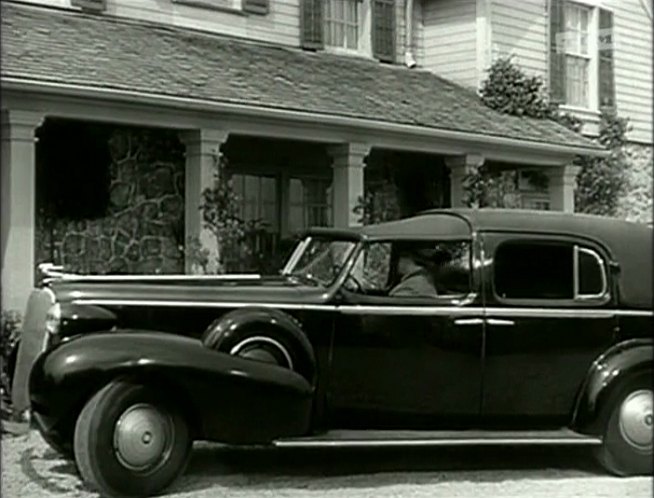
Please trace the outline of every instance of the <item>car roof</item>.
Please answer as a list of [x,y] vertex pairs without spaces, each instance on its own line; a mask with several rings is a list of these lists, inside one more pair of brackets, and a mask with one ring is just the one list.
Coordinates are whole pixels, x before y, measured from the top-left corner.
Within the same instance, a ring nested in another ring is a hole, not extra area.
[[652,309],[652,247],[653,229],[651,225],[601,216],[537,210],[452,208],[428,210],[410,218],[353,228],[311,230],[311,232],[350,238],[354,240],[389,240],[438,238],[453,240],[471,239],[475,233],[488,232],[523,233],[561,235],[587,239],[604,248],[613,262],[618,263],[620,270],[620,298],[622,305]]

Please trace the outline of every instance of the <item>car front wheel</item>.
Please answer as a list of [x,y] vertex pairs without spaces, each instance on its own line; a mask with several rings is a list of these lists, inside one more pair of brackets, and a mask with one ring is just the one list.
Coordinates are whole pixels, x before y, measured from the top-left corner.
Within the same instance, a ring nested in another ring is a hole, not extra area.
[[653,461],[653,395],[651,382],[648,378],[623,386],[614,398],[614,402],[610,405],[605,429],[603,445],[599,450],[597,455],[600,462],[606,469],[613,473],[621,476],[651,474]]
[[92,397],[81,412],[76,424],[74,438],[75,459],[80,473],[85,482],[104,496],[147,496],[158,493],[171,484],[184,470],[190,453],[191,443],[188,427],[184,419],[176,409],[154,390],[144,385],[123,380],[119,380],[110,383]]

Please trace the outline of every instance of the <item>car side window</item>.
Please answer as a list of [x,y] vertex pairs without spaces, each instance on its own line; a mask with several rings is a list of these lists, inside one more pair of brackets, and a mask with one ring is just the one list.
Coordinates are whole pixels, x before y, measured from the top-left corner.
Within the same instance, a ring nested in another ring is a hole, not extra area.
[[419,297],[459,296],[470,292],[471,282],[470,243],[466,241],[404,241],[372,242],[365,245],[356,260],[346,286],[349,290],[369,295],[387,296],[396,298]]
[[605,265],[602,258],[595,250],[569,242],[549,241],[512,241],[501,244],[495,252],[493,285],[496,295],[503,299],[560,300],[578,300],[602,298],[608,291]]

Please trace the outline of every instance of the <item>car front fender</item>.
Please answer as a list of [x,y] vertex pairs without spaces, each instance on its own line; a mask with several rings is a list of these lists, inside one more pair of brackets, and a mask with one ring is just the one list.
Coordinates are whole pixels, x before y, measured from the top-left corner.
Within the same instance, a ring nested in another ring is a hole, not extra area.
[[648,339],[632,339],[618,343],[609,349],[594,361],[587,375],[577,400],[573,416],[573,426],[583,431],[590,431],[595,432],[599,429],[598,425],[604,408],[616,386],[628,378],[651,371],[653,364],[654,343]]
[[203,347],[199,340],[163,333],[127,330],[81,336],[65,342],[38,358],[30,375],[30,399],[33,411],[51,425],[62,423],[62,418],[74,419],[91,395],[113,379],[126,376],[163,390],[178,403],[193,425],[192,430],[197,438],[244,444],[266,442],[276,437],[305,434],[309,429],[313,390],[310,384],[298,374],[277,366],[231,356]]

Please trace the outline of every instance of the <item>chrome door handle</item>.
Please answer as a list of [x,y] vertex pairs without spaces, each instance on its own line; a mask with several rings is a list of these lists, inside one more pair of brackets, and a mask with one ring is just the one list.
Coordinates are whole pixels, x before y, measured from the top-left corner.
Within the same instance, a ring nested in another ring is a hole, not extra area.
[[461,318],[463,319],[458,319],[454,320],[454,324],[459,326],[470,325],[482,325],[484,322],[484,320],[480,318]]
[[488,318],[487,320],[486,318],[486,324],[490,325],[501,326],[512,326],[516,323],[512,320],[496,319],[492,318]]

